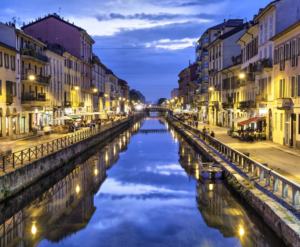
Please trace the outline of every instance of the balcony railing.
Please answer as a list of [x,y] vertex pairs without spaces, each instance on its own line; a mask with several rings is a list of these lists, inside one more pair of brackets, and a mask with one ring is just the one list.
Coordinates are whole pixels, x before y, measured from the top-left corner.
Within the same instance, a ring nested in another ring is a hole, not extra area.
[[234,56],[231,58],[232,62],[232,66],[234,66],[240,64],[241,64],[242,58],[241,60],[242,56],[240,55],[236,56]]
[[208,51],[204,51],[206,52],[202,52],[201,57],[208,56],[209,55]]
[[6,94],[6,103],[7,105],[11,105],[13,102],[13,95]]
[[202,60],[202,57],[201,56],[197,56],[196,60],[197,62]]
[[27,49],[20,49],[20,55],[25,56],[29,56],[38,60],[42,61],[46,63],[49,63],[50,61],[50,59],[46,56],[38,52],[37,52],[33,49],[29,49],[25,48]]
[[37,94],[37,97],[33,96],[36,94],[33,92],[26,92],[21,95],[21,100],[23,104],[25,103],[29,103],[29,101],[32,105],[32,102],[49,102],[49,99],[46,99],[46,95],[45,93],[41,93]]
[[202,76],[202,82],[204,83],[208,83],[209,79],[209,77],[208,76],[204,76],[203,78]]
[[202,45],[206,44],[210,43],[209,42],[208,38],[204,38],[201,43]]
[[209,68],[209,64],[207,63],[203,63],[205,64],[202,64],[201,68],[204,69],[208,69]]
[[219,71],[216,69],[212,69],[210,70],[209,71],[209,75],[211,75],[217,73]]
[[202,45],[200,44],[196,46],[196,52],[202,48]]
[[268,100],[268,95],[266,94],[260,94],[256,95],[256,101],[259,102],[267,102]]
[[84,107],[85,103],[84,105],[84,102],[79,102],[78,106],[80,107]]
[[238,109],[245,109],[256,108],[256,102],[254,101],[250,101],[252,100],[248,101],[240,102],[238,104]]
[[234,104],[233,102],[233,98],[231,97],[229,97],[225,99],[222,103],[222,108],[225,109],[233,109]]
[[64,107],[72,107],[72,102],[70,101],[64,101],[63,104]]
[[[49,85],[50,83],[50,78],[48,77],[43,76],[39,75],[26,74],[22,74],[21,76],[21,80],[23,81],[27,81],[35,83],[39,83]],[[31,76],[34,76],[34,79],[31,78]]]
[[291,108],[292,101],[291,98],[280,98],[278,99],[277,100],[277,109],[288,110]]

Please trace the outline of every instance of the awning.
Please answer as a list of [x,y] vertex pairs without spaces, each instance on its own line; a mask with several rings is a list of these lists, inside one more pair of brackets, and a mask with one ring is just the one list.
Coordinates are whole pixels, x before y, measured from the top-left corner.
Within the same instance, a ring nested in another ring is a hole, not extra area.
[[68,117],[72,119],[78,119],[82,117],[79,116],[69,115]]
[[64,120],[72,120],[72,118],[65,116],[61,116],[63,117],[58,117],[52,120],[55,120],[53,121]]
[[263,120],[265,117],[253,117],[255,118],[251,118],[245,121],[239,122],[238,125],[246,125],[259,121]]
[[232,119],[232,122],[242,122],[243,121],[248,120],[248,118],[240,117],[239,117]]
[[76,114],[72,114],[68,116],[90,116],[94,114],[90,113],[78,113]]
[[100,112],[94,112],[91,114],[98,115],[104,115],[106,113]]

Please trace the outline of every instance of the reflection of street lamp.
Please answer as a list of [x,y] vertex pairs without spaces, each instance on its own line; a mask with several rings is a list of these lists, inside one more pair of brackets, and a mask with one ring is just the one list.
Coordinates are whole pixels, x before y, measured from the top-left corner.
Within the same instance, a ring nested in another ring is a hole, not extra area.
[[213,184],[209,184],[209,190],[213,190]]
[[35,223],[34,221],[31,229],[31,232],[34,236],[36,234],[37,230],[35,224]]

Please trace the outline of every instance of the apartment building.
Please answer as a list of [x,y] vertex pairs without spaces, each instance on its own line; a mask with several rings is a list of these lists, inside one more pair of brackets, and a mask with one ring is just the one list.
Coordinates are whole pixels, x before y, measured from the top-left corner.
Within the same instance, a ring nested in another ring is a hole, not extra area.
[[80,81],[82,90],[81,91],[81,98],[85,103],[85,111],[92,114],[93,110],[93,96],[95,92],[95,88],[92,82],[92,71],[94,66],[92,59],[93,52],[92,51],[92,46],[95,42],[87,32],[83,28],[79,27],[60,16],[55,13],[53,14],[49,14],[42,18],[40,17],[34,21],[28,24],[23,26],[22,29],[26,33],[36,38],[40,38],[50,43],[58,43],[64,47],[69,54],[71,54],[81,61],[80,67],[81,71],[81,76]]
[[120,95],[121,100],[120,111],[123,112],[127,112],[128,114],[129,108],[129,92],[130,88],[125,80],[120,79],[118,80]]
[[106,70],[105,85],[105,95],[106,99],[105,104],[105,111],[108,113],[118,113],[120,109],[119,108],[119,98],[117,98],[118,90],[118,77],[109,69]]
[[236,26],[238,27],[225,26],[213,35],[214,40],[209,45],[207,48],[209,55],[209,96],[208,119],[210,123],[216,125],[221,123],[222,115],[226,114],[226,109],[224,112],[221,107],[222,99],[222,77],[223,75],[222,70],[227,67],[232,66],[232,58],[236,57],[237,62],[241,51],[240,45],[236,44],[236,40],[238,40],[244,32],[244,28],[248,27],[248,23],[243,24],[243,20],[238,19],[233,22],[240,25]]
[[10,23],[10,27],[0,22],[0,137],[15,136],[20,134],[20,132],[24,131],[25,121],[22,117],[21,109],[18,97],[20,94],[19,90],[20,90],[18,78],[20,76],[19,59],[19,52],[16,48],[16,37],[14,28]]
[[104,110],[105,106],[105,96],[104,98],[105,90],[105,82],[106,70],[107,68],[100,60],[96,55],[93,55],[93,63],[94,65],[92,79],[96,89],[97,89],[97,97],[95,94],[94,99],[94,103],[93,101],[95,111],[100,112],[101,112]]
[[[211,68],[214,69],[218,66],[218,70],[220,70],[219,65],[222,66],[221,61],[223,55],[222,52],[222,48],[219,43],[218,46],[214,45],[212,55],[215,55],[213,63],[209,55],[208,46],[215,41],[215,40],[220,34],[220,30],[223,30],[223,33],[235,28],[240,25],[243,24],[243,20],[237,19],[233,19],[225,20],[224,18],[224,22],[207,29],[200,38],[197,42],[196,49],[196,62],[198,63],[197,74],[197,81],[196,94],[198,113],[198,117],[200,121],[205,121],[210,119],[216,122],[216,118],[215,107],[212,111],[212,106],[209,114],[209,109],[208,102],[211,98],[209,91],[209,70],[212,75],[212,71],[209,67],[209,63],[212,63],[215,67]],[[214,79],[211,83],[216,81],[218,79]],[[214,35],[219,33],[219,35]]]
[[300,21],[298,20],[286,29],[276,35],[270,40],[274,42],[275,51],[274,56],[274,103],[270,111],[269,116],[272,120],[273,136],[273,141],[280,144],[300,149],[300,70],[299,66],[300,46]]

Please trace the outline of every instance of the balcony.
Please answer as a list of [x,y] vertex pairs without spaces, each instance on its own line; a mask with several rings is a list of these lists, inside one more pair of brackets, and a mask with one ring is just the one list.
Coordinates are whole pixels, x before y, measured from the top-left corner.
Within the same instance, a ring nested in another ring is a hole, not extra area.
[[256,96],[256,101],[259,102],[268,102],[268,95],[264,94],[259,94],[257,95]]
[[6,105],[11,105],[13,102],[14,104],[13,99],[13,95],[6,94]]
[[197,104],[200,106],[208,106],[208,100],[204,100],[206,101],[199,101],[201,102]]
[[204,69],[208,69],[209,68],[209,64],[206,62],[202,64],[202,67],[201,65],[202,71]]
[[242,58],[242,56],[240,55],[236,56],[231,57],[232,62],[232,66],[237,66],[235,65],[241,64]]
[[197,56],[196,60],[197,62],[201,62],[202,61],[202,57],[201,56]]
[[263,73],[262,69],[261,64],[257,63],[255,64],[253,64],[252,71],[255,75],[261,75]]
[[196,74],[201,73],[201,70],[199,66],[196,70]]
[[85,106],[84,102],[79,102],[78,106],[80,107],[84,107]]
[[104,93],[102,92],[98,92],[98,96],[100,97],[104,97]]
[[263,59],[261,62],[261,67],[264,72],[271,72],[273,69],[273,62],[272,60],[268,58],[269,59]]
[[39,75],[29,74],[21,74],[21,81],[24,83],[36,83],[41,84],[46,86],[50,85],[50,78],[48,77],[43,76]]
[[202,76],[202,83],[208,83],[209,81],[209,77],[208,76],[204,76],[203,78]]
[[221,91],[221,85],[219,84],[215,85],[214,86],[214,91]]
[[209,43],[209,41],[207,37],[206,37],[202,40],[201,44],[204,46],[207,46]]
[[88,72],[84,73],[86,74],[86,77],[91,77],[91,74]]
[[46,99],[46,94],[44,93],[38,93],[36,98],[34,95],[35,95],[35,92],[26,92],[22,94],[21,99],[21,104],[33,106],[45,106],[50,104],[50,103],[49,99]]
[[202,45],[200,44],[196,46],[196,52],[197,52],[202,49]]
[[251,85],[253,83],[255,83],[255,74],[253,73],[247,73],[243,79],[239,79],[239,81],[238,85],[240,86],[244,86]]
[[115,96],[111,96],[111,100],[116,100],[116,97]]
[[236,108],[241,109],[249,109],[256,108],[256,102],[254,101],[250,101],[252,100],[248,101],[240,102],[238,104],[238,107]]
[[232,97],[228,97],[223,103],[222,101],[222,108],[225,109],[233,109],[234,107],[233,99]]
[[208,51],[204,51],[201,55],[202,58],[209,55],[209,52]]
[[63,104],[64,107],[72,107],[72,102],[70,101],[64,101]]
[[292,106],[292,102],[291,98],[280,98],[278,99],[277,100],[277,109],[284,110],[290,110],[291,106]]
[[214,107],[218,107],[219,106],[219,102],[217,101],[210,101],[209,104],[209,106]]
[[216,69],[212,69],[207,72],[209,72],[209,76],[210,75],[217,73],[219,71]]
[[84,71],[82,71],[81,74],[82,76],[86,76],[86,72]]
[[24,49],[20,49],[20,54],[22,59],[25,60],[25,59],[28,60],[35,61],[39,63],[45,64],[49,65],[48,64],[50,61],[50,59],[45,55],[35,51],[34,49],[30,49],[26,48]]

